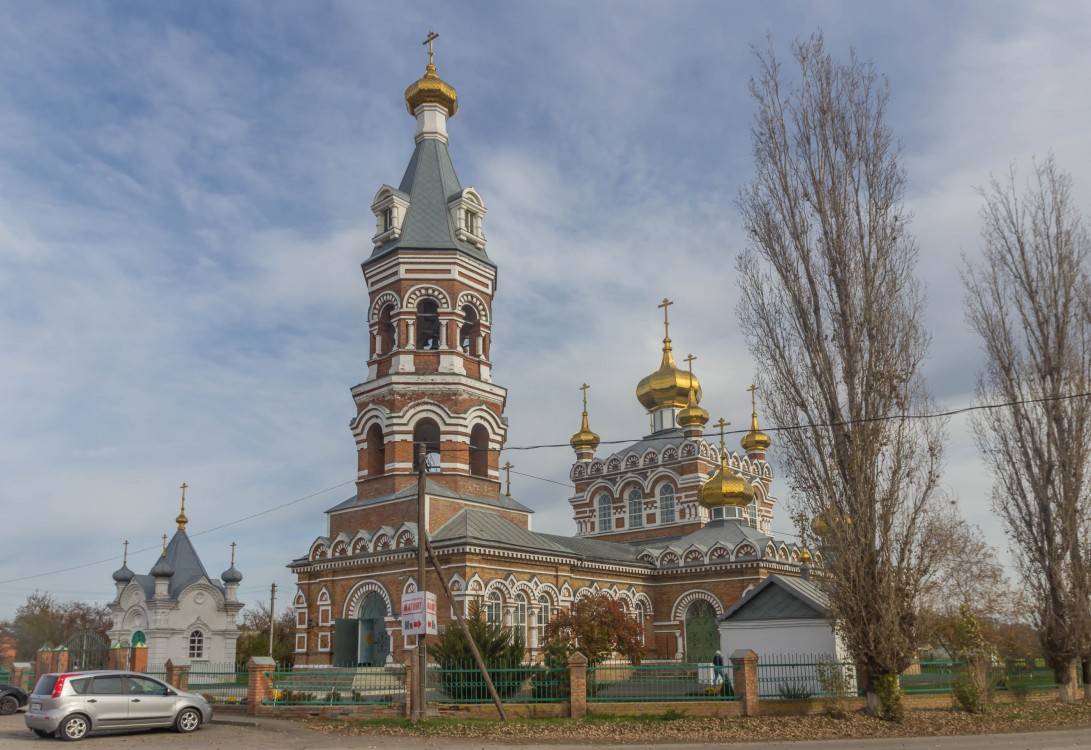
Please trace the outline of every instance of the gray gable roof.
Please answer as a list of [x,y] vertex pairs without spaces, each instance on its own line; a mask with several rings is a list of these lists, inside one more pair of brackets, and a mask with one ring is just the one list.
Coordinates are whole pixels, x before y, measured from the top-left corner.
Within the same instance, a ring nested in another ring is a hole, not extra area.
[[624,457],[630,454],[642,455],[650,448],[660,452],[668,446],[673,445],[679,447],[688,440],[680,428],[670,428],[645,436],[638,441],[622,448],[611,454],[607,459],[615,457]]
[[[175,599],[186,588],[202,578],[206,579],[210,584],[223,591],[223,587],[218,580],[209,576],[184,529],[178,529],[166,548],[166,561],[174,571],[168,587],[168,598]],[[150,575],[138,575],[133,578],[140,584],[149,600],[155,596],[155,578]]]
[[757,556],[761,557],[766,546],[773,538],[746,524],[733,519],[710,521],[703,527],[685,535],[665,538],[648,539],[635,543],[640,545],[641,549],[645,549],[657,555],[669,547],[679,551],[687,549],[692,545],[708,549],[720,541],[730,548],[734,548],[744,541],[750,541],[756,549]]
[[448,210],[448,203],[462,191],[445,143],[435,138],[424,138],[417,144],[398,190],[409,198],[409,208],[403,223],[400,236],[376,248],[364,265],[399,248],[416,249],[459,250],[481,261],[494,265],[482,248],[456,238],[454,226]]
[[469,541],[546,554],[553,554],[576,557],[599,562],[610,562],[626,564],[642,564],[636,558],[637,550],[626,544],[538,533],[525,529],[490,511],[465,507],[433,534],[432,541]]
[[813,582],[799,578],[771,575],[750,591],[720,617],[720,622],[766,620],[799,619],[825,619],[829,603],[824,593]]
[[[530,514],[534,511],[510,497],[501,495],[496,498],[487,498],[459,493],[435,482],[430,479],[426,479],[425,491],[428,495],[440,497]],[[417,489],[414,484],[396,492],[369,498],[360,498],[353,496],[326,511],[327,514],[352,509],[365,507],[395,500],[416,498]]]

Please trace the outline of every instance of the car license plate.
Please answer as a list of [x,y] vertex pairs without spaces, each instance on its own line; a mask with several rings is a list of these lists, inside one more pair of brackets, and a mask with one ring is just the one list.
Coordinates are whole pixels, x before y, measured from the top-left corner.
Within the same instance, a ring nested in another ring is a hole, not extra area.
[[30,705],[30,710],[36,711],[41,709],[41,705],[40,702],[32,702]]

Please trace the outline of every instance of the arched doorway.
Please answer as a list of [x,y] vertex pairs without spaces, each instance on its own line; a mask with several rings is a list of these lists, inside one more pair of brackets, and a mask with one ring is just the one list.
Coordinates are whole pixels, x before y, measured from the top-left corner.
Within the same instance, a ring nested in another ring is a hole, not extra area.
[[711,603],[703,599],[697,599],[688,606],[685,615],[685,657],[687,662],[710,662],[714,653],[719,647],[719,635],[716,619],[716,611]]
[[386,606],[381,594],[371,591],[361,603],[359,612],[358,663],[364,666],[380,666],[385,664],[387,656],[390,652],[390,638],[385,624]]

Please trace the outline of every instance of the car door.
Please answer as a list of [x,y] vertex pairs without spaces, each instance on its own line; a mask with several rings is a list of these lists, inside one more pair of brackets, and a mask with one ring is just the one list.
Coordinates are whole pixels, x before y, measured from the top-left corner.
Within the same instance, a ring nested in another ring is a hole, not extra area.
[[177,699],[167,685],[148,677],[137,675],[127,675],[129,699],[128,721],[131,725],[152,726],[165,726],[171,724],[174,718],[174,709]]
[[86,710],[90,714],[94,728],[102,728],[122,726],[127,722],[129,709],[129,699],[122,675],[98,675],[93,678],[84,702]]

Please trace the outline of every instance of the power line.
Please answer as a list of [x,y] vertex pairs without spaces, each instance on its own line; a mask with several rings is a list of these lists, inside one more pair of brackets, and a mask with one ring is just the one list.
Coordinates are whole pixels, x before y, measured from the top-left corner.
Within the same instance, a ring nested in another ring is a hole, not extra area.
[[[333,486],[232,521],[188,535],[194,537],[206,534],[244,522],[302,502],[355,482],[347,481]],[[50,571],[8,579],[0,580],[0,585],[29,580],[72,571],[117,560],[117,555],[106,558]],[[143,552],[159,549],[158,544],[136,550],[132,554],[139,554]]]

